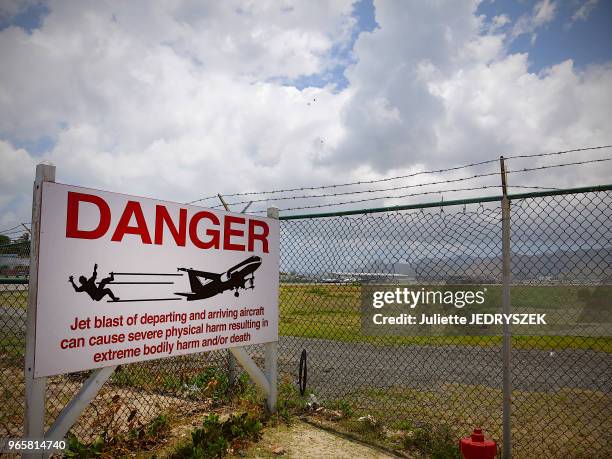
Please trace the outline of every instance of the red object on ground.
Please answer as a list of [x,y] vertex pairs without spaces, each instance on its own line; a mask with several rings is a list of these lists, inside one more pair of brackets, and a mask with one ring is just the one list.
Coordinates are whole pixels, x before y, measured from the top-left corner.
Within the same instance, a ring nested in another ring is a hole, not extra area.
[[485,437],[481,429],[474,429],[474,430],[470,437],[465,437],[460,439],[460,450],[463,458],[468,459],[494,459],[497,452],[497,446],[495,441],[491,440],[485,440]]

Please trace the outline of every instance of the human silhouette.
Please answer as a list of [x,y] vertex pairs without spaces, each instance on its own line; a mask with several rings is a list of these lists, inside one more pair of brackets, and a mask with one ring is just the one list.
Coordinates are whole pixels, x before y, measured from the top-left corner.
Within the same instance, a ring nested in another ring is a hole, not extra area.
[[119,300],[109,288],[105,288],[108,283],[114,281],[114,274],[111,272],[109,277],[103,278],[97,286],[95,282],[97,275],[97,264],[95,264],[92,276],[88,279],[82,275],[79,278],[80,286],[78,286],[74,283],[73,276],[69,276],[69,281],[76,292],[86,292],[94,301],[100,301],[107,294],[114,302]]

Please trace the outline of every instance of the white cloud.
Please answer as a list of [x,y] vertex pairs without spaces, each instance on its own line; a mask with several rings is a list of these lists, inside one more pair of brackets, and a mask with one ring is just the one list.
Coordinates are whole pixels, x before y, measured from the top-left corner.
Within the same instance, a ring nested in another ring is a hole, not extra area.
[[[298,89],[278,84],[278,80],[328,71],[333,62],[332,49],[347,45],[353,21],[351,1],[315,2],[135,2],[52,2],[42,27],[29,34],[15,27],[0,31],[0,55],[6,64],[0,67],[0,159],[8,165],[1,173],[0,200],[1,220],[8,224],[29,219],[29,195],[35,162],[46,158],[57,164],[59,181],[185,202],[219,192],[280,188],[371,179],[427,168],[454,165],[504,154],[544,151],[609,142],[612,137],[607,111],[612,104],[612,67],[605,65],[577,71],[569,60],[539,74],[529,73],[526,54],[507,54],[508,20],[500,17],[487,25],[476,13],[478,0],[439,2],[376,2],[377,30],[361,34],[352,53],[356,63],[345,72],[350,85],[341,92],[332,87]],[[611,169],[605,164],[573,176],[561,172],[545,178],[559,186],[607,181]],[[530,24],[540,27],[554,17],[555,3],[543,1],[533,11]],[[53,139],[54,145],[43,153],[14,148],[43,137]]]
[[489,32],[492,33],[496,32],[503,28],[504,26],[508,25],[511,21],[508,15],[502,14],[501,15],[497,15],[495,16],[491,19],[491,23],[489,28]]
[[11,227],[20,223],[29,221],[30,217],[32,182],[31,179],[35,166],[35,162],[25,150],[21,149],[16,149],[7,142],[0,140],[0,158],[1,162],[0,173],[0,229],[5,229]]
[[[444,144],[440,147],[452,151],[480,151],[485,145],[489,151],[499,154],[514,154],[522,152],[554,151],[570,145],[592,145],[603,144],[612,137],[612,130],[605,125],[604,108],[612,102],[612,94],[604,88],[612,83],[612,66],[594,68],[584,72],[577,72],[570,61],[563,62],[541,75],[530,74],[527,69],[527,55],[514,55],[488,66],[476,66],[466,72],[460,72],[433,85],[433,90],[445,101],[445,117],[436,125]],[[611,167],[599,166],[586,169],[577,169],[593,183],[605,183]],[[567,174],[577,174],[575,170],[556,170],[554,178],[558,184],[572,185],[572,178]],[[547,159],[546,163],[567,161],[566,157],[553,160]],[[546,181],[552,177],[540,175],[538,179]],[[533,175],[526,175],[527,180],[531,183]],[[527,167],[534,166],[532,161]],[[599,100],[593,96],[599,94]]]
[[[377,18],[381,29],[361,37],[356,46],[357,63],[348,74],[353,93],[343,114],[346,133],[344,142],[326,157],[327,164],[339,166],[369,167],[381,174],[400,174],[414,166],[441,167],[519,153],[553,151],[574,146],[608,144],[612,138],[612,127],[607,125],[605,112],[612,102],[612,65],[576,70],[571,61],[562,62],[540,74],[529,73],[527,54],[508,54],[504,33],[483,33],[483,23],[474,16],[474,2],[452,2],[444,7],[430,6],[418,8],[421,16],[402,5],[385,4]],[[611,169],[608,162],[590,167],[559,169],[552,175],[526,175],[519,181],[526,185],[557,181],[557,186],[607,182]],[[393,121],[380,125],[372,121],[370,103],[378,99],[387,101],[394,109]],[[452,41],[446,41],[446,17],[452,17]],[[404,26],[409,17],[417,24],[413,29]],[[540,21],[551,17],[550,7],[547,14],[539,13]],[[400,38],[410,44],[400,47],[394,45]],[[432,54],[426,44],[438,51]]]
[[571,18],[570,23],[572,24],[578,21],[586,21],[599,2],[599,0],[585,0],[580,6],[574,13]]
[[514,25],[512,32],[512,37],[515,38],[524,34],[534,34],[537,29],[553,21],[557,11],[557,6],[555,2],[551,0],[541,0],[535,4],[531,14],[526,14],[519,17]]

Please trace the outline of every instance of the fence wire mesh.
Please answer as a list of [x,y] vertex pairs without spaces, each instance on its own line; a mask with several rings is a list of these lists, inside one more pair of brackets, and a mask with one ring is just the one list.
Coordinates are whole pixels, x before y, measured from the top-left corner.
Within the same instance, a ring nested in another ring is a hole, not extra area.
[[[475,204],[319,218],[281,220],[281,256],[279,372],[296,382],[301,352],[308,351],[308,388],[326,405],[349,404],[357,414],[371,414],[391,428],[402,423],[447,429],[455,438],[468,434],[473,427],[481,426],[500,443],[502,438],[502,336],[367,336],[361,330],[361,290],[368,283],[478,284],[501,290],[501,213],[498,202],[483,202]],[[592,333],[576,333],[572,335],[512,336],[512,433],[514,457],[612,457],[612,339]],[[512,199],[511,222],[513,284],[511,290],[513,308],[525,305],[536,308],[579,303],[585,312],[609,322],[610,280],[612,276],[612,191]],[[227,353],[216,352],[126,365],[116,371],[71,431],[84,440],[146,422],[171,408],[183,412],[200,408],[209,401],[208,384],[212,378],[227,383]],[[0,437],[16,437],[22,434],[24,403],[23,361],[24,357],[29,243],[15,243],[0,247],[0,391]],[[47,389],[47,419],[49,424],[89,374],[85,372],[49,378]],[[260,345],[249,350],[257,361],[264,355]]]
[[[282,221],[281,230],[281,359],[295,371],[301,350],[307,349],[309,387],[320,399],[351,404],[357,412],[372,415],[389,425],[443,426],[456,437],[468,435],[473,427],[481,426],[500,443],[502,439],[502,336],[364,336],[361,329],[360,291],[368,282],[383,283],[488,285],[490,291],[501,290],[502,264],[501,211],[499,202],[415,210]],[[512,433],[514,457],[608,457],[612,456],[611,338],[591,333],[587,335],[512,336]],[[594,309],[601,319],[611,320],[610,299],[612,219],[611,192],[603,192],[528,198],[512,201],[511,226],[513,283],[511,287],[512,309],[531,308],[531,312],[578,303],[579,310]]]
[[[211,398],[222,392],[228,383],[226,371],[226,354],[219,351],[119,366],[93,401],[86,409],[72,431],[81,441],[88,442],[100,436],[111,437],[152,421],[159,415],[172,410],[185,413],[210,406]],[[0,380],[0,437],[22,437],[25,395],[24,365],[28,284],[27,276],[29,261],[30,242],[0,246],[0,369],[2,373]],[[91,372],[81,372],[47,378],[46,403],[46,424],[47,429],[67,403],[78,391]],[[209,386],[211,380],[217,381],[213,391]]]
[[26,318],[28,287],[27,274],[29,270],[29,242],[19,242],[0,246],[0,389],[1,393],[0,406],[0,437],[7,437],[13,435],[18,435],[22,432],[24,401],[24,378],[23,371],[25,350]]

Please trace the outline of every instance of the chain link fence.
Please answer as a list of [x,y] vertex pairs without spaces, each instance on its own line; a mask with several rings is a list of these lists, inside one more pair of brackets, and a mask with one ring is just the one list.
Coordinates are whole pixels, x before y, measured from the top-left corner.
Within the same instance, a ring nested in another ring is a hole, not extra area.
[[7,437],[13,435],[19,435],[22,431],[24,403],[24,376],[23,372],[25,349],[27,299],[30,245],[29,241],[9,244],[0,246],[0,387],[1,394],[0,403],[0,437]]
[[[279,373],[296,382],[301,352],[307,350],[308,388],[325,404],[348,404],[359,414],[370,414],[391,428],[403,425],[445,427],[455,438],[469,434],[473,427],[481,426],[500,443],[502,438],[502,337],[498,335],[442,336],[369,336],[361,330],[361,297],[363,286],[373,283],[407,285],[485,285],[492,292],[501,292],[501,213],[498,199],[482,199],[449,205],[312,218],[281,217],[281,259]],[[522,335],[512,337],[512,436],[514,457],[612,457],[612,340],[589,329],[580,333],[539,336]],[[610,280],[612,276],[612,190],[603,191],[553,195],[542,193],[511,199],[512,280],[512,308],[574,307],[590,321],[610,321]],[[120,366],[71,431],[84,441],[146,422],[169,410],[184,412],[200,409],[215,395],[208,392],[211,378],[227,384],[227,353],[214,352]],[[23,371],[29,243],[0,246],[0,392],[0,437],[16,437],[22,434],[24,403]],[[49,423],[76,392],[89,372],[49,377],[47,389],[47,418]],[[257,362],[263,354],[261,345],[248,348]]]
[[[438,336],[368,336],[361,327],[361,292],[368,283],[380,284],[485,286],[492,296],[501,297],[502,267],[501,212],[499,200],[484,201],[418,209],[307,218],[292,217],[281,223],[281,358],[292,368],[304,348],[308,352],[308,387],[322,400],[351,404],[359,414],[370,414],[392,428],[404,425],[445,427],[456,438],[467,435],[478,425],[501,444],[503,403],[502,380],[502,335]],[[514,457],[612,457],[612,340],[595,327],[583,330],[575,327],[571,330],[539,336],[513,335],[511,360],[512,390],[512,443]],[[611,320],[612,238],[612,192],[608,191],[557,195],[535,194],[511,200],[512,275],[511,295],[513,312],[542,312],[561,309],[581,316],[571,320],[595,323]]]
[[[99,436],[111,437],[152,421],[159,415],[172,410],[187,414],[210,406],[211,398],[223,392],[228,383],[226,371],[226,354],[220,351],[131,364],[118,367],[94,400],[86,409],[72,431],[81,441],[88,442]],[[0,437],[22,437],[25,396],[24,366],[29,259],[30,242],[0,246],[0,372]],[[91,372],[80,372],[47,378],[46,404],[47,429],[67,403],[78,391]],[[208,386],[213,379],[215,383],[214,389]]]

